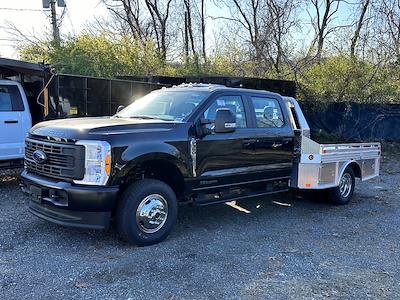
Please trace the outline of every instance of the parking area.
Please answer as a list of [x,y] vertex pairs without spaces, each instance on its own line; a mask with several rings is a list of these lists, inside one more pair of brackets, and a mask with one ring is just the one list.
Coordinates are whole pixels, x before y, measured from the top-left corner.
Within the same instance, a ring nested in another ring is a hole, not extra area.
[[305,199],[291,194],[282,194],[272,197],[204,207],[181,206],[177,225],[171,236],[161,244],[142,248],[131,246],[121,241],[113,231],[104,232],[64,228],[38,219],[27,212],[28,197],[19,190],[17,176],[4,175],[0,177],[0,291],[3,299],[53,299],[74,298],[97,299],[125,299],[148,298],[179,299],[183,298],[198,299],[210,298],[251,299],[270,298],[274,299],[301,298],[381,298],[394,299],[400,297],[400,164],[398,156],[388,155],[383,157],[381,177],[363,183],[357,182],[356,195],[348,206],[332,206],[311,197]]

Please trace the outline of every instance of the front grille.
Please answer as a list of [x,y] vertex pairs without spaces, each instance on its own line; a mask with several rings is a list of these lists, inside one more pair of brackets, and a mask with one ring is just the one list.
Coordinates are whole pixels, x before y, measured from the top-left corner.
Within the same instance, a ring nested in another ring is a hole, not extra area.
[[[27,138],[25,144],[25,164],[28,171],[34,173],[48,177],[66,180],[78,179],[82,179],[84,175],[84,147],[79,145],[48,142]],[[33,158],[33,153],[37,150],[42,150],[45,154],[47,158],[44,163],[38,163]]]

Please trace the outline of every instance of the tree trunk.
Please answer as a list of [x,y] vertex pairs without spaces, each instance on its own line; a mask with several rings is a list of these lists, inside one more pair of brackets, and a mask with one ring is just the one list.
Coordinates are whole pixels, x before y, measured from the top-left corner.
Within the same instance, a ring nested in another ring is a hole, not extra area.
[[351,40],[350,54],[351,58],[355,58],[356,45],[359,38],[360,34],[363,24],[366,12],[370,2],[370,0],[365,0],[363,4],[360,16],[358,20],[356,29],[353,36]]
[[201,0],[201,25],[202,43],[202,52],[204,64],[208,63],[207,62],[206,49],[205,24],[205,5],[204,0]]

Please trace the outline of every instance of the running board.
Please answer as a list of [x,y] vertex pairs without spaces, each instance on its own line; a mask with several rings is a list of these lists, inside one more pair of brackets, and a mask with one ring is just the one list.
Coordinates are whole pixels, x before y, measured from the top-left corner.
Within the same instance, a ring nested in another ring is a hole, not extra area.
[[289,191],[289,189],[280,189],[282,190],[271,191],[259,193],[244,195],[233,197],[222,198],[214,200],[204,201],[199,201],[196,200],[192,203],[197,206],[203,206],[228,202],[232,201],[236,201],[248,199],[263,196],[280,193]]

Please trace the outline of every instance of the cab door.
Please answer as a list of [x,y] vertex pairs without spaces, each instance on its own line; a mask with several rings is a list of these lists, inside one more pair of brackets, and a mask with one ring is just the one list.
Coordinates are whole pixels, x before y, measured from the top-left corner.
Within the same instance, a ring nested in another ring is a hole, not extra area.
[[[229,108],[236,116],[236,128],[234,132],[228,133],[211,133],[201,138],[196,140],[196,160],[195,173],[193,185],[193,190],[200,191],[216,188],[221,189],[227,188],[233,185],[247,180],[248,169],[254,162],[254,148],[253,129],[247,116],[248,107],[244,100],[240,94],[231,94],[227,95],[216,96],[206,108],[201,116],[206,119],[215,120],[216,111],[220,108]],[[206,125],[211,129],[212,125]]]
[[23,158],[24,152],[24,143],[26,135],[31,125],[31,118],[27,106],[26,98],[23,100],[19,86],[15,84],[0,84],[0,160],[18,159]]
[[293,164],[294,132],[290,125],[289,119],[283,102],[280,98],[272,96],[259,94],[261,95],[249,95],[248,97],[252,115],[254,119],[255,132],[254,137],[256,141],[254,145],[255,148],[254,155],[258,163],[259,169],[262,170],[263,177],[273,179],[275,178],[290,177],[292,170]]

